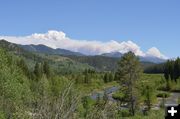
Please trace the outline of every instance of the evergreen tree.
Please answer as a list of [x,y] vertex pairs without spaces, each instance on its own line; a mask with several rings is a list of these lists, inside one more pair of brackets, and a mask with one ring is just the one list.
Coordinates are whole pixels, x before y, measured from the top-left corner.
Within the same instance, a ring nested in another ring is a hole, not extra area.
[[108,77],[109,79],[108,74],[109,73],[105,73],[104,78],[103,76],[104,83],[108,83],[109,82]]
[[166,80],[169,80],[169,76],[170,72],[169,69],[170,65],[170,61],[169,60],[165,63],[164,70],[164,76]]
[[164,76],[166,80],[166,90],[169,90],[170,88],[169,82],[170,74],[170,65],[171,65],[169,60],[165,63],[164,70]]
[[92,82],[89,80],[91,80],[89,75],[90,74],[86,73],[84,79],[84,83],[88,84],[88,83]]
[[152,88],[153,87],[151,87],[148,85],[146,85],[144,89],[145,101],[146,106],[147,105],[149,111],[151,108],[151,107],[153,95],[152,93],[154,92]]
[[134,53],[130,52],[129,52],[125,54],[124,55],[120,60],[118,63],[118,68],[117,72],[118,78],[119,79],[118,82],[119,82],[121,87],[120,90],[125,96],[126,102],[128,103],[129,109],[130,114],[133,115],[135,114],[135,110],[137,105],[137,98],[136,81],[140,78],[140,74],[142,71],[138,58],[136,57]]
[[179,57],[175,60],[174,65],[174,77],[175,81],[179,78],[180,74],[180,58]]
[[46,78],[50,78],[51,74],[50,68],[48,62],[46,60],[43,64],[43,73],[48,77]]
[[35,75],[37,80],[41,78],[42,78],[43,72],[42,67],[40,63],[36,63],[34,69],[34,73]]
[[179,57],[175,60],[173,60],[169,61],[169,60],[165,63],[164,70],[164,76],[167,81],[170,77],[171,80],[177,81],[177,80],[180,76],[180,58]]
[[83,71],[84,77],[84,83],[88,83],[86,84],[91,83],[91,79],[92,75],[90,72],[90,69],[85,69],[84,73]]
[[21,68],[24,74],[28,77],[30,77],[30,73],[27,65],[23,59],[19,59],[21,60],[17,61],[17,65]]
[[113,80],[113,74],[111,73],[109,73],[109,82],[112,82]]
[[118,73],[116,72],[114,76],[114,81],[118,81]]
[[174,80],[174,61],[170,61],[169,70],[169,72],[171,80]]

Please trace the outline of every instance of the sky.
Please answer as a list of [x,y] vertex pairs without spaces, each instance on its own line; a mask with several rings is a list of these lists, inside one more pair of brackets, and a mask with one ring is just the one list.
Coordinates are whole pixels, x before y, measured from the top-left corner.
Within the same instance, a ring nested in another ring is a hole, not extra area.
[[85,53],[95,54],[114,51],[126,52],[128,50],[133,50],[138,55],[155,55],[162,58],[171,58],[180,56],[180,46],[179,48],[180,40],[180,0],[12,0],[0,0],[0,38],[5,38],[10,41],[23,44],[30,43],[36,44],[39,43],[43,43],[55,48],[58,47],[78,51],[82,51]]

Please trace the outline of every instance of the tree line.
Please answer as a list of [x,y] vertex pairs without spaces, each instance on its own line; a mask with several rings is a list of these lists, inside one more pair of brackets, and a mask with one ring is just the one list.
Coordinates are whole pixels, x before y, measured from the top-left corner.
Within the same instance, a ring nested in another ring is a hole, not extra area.
[[19,66],[22,70],[22,71],[24,74],[25,75],[30,79],[34,80],[37,79],[35,80],[41,79],[44,74],[47,78],[50,78],[53,73],[51,70],[49,65],[47,61],[40,62],[36,62],[36,65],[35,63],[33,71],[30,70],[27,65],[24,59],[20,58],[22,59],[20,59],[16,61],[18,67]]
[[180,58],[179,57],[175,60],[169,60],[165,63],[164,68],[164,76],[166,80],[171,80],[177,82],[177,81],[180,76]]

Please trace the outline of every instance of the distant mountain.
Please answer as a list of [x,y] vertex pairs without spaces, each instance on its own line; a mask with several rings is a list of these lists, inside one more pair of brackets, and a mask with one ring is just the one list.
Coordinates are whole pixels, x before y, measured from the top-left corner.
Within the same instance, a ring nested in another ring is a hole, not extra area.
[[[115,71],[117,67],[117,62],[119,59],[119,58],[123,56],[123,54],[119,52],[105,53],[100,55],[92,56],[86,56],[78,52],[75,52],[63,49],[54,49],[44,45],[20,45],[22,48],[31,52],[40,53],[60,55],[66,57],[67,57],[77,62],[84,63],[82,64],[87,64],[95,68],[96,70],[101,71]],[[164,62],[164,60],[153,57],[140,57],[140,60],[143,66],[144,67],[150,66],[155,64],[153,63],[159,63]]]
[[[54,49],[44,45],[35,45],[31,44],[33,45],[18,45],[21,47],[25,50],[32,52],[41,53],[49,54],[53,54],[67,56],[86,56],[83,54],[78,52],[74,52],[69,50],[57,48],[58,49]],[[155,63],[159,64],[157,63],[162,63],[166,61],[166,60],[155,57],[149,57],[151,56],[144,57],[140,56],[139,59],[140,57],[140,61],[145,62],[151,62]],[[102,56],[114,58],[119,58],[123,56],[123,54],[119,52],[113,52],[109,53],[104,53],[99,56]]]
[[9,52],[14,52],[12,53],[17,55],[20,54],[26,54],[30,53],[25,50],[21,48],[16,44],[12,43],[2,39],[1,41],[0,39],[0,48],[2,48],[8,51]]
[[119,52],[113,52],[109,53],[104,53],[100,55],[103,56],[112,57],[121,58],[119,57],[123,56],[123,54]]
[[156,63],[158,64],[166,62],[166,61],[167,60],[156,57],[147,56],[145,57],[140,57],[140,61],[146,61]]
[[28,51],[32,52],[43,53],[50,54],[65,55],[63,56],[69,55],[84,56],[84,54],[77,52],[75,52],[63,49],[58,48],[56,49],[51,48],[47,46],[43,45],[39,44],[41,45],[36,45],[30,44],[32,45],[19,45],[19,46]]
[[[165,62],[167,60],[163,59],[162,59],[155,57],[146,56],[144,57],[141,56],[139,57],[141,62],[146,62],[159,63],[157,64]],[[104,53],[100,55],[103,56],[115,58],[119,58],[123,56],[123,54],[119,52],[113,52],[109,53]]]

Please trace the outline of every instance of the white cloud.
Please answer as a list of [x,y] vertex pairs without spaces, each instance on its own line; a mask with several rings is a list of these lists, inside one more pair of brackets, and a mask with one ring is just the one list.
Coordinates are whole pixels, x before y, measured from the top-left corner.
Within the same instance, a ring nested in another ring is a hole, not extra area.
[[156,47],[153,47],[149,49],[146,53],[147,56],[152,56],[157,57],[163,59],[167,59],[167,57],[160,52]]
[[95,41],[79,40],[72,39],[67,37],[65,33],[61,31],[57,31],[51,30],[46,33],[42,33],[42,34],[37,33],[27,36],[15,37],[17,36],[0,36],[0,39],[4,39],[10,42],[26,45],[27,44],[35,44],[35,45],[39,44],[43,44],[53,48],[60,48],[74,51],[79,52],[90,55],[100,54],[104,53],[115,52],[127,53],[125,52],[131,51],[135,53],[136,55],[141,56],[152,56],[160,58],[167,58],[162,54],[160,53],[158,49],[154,47],[148,50],[147,53],[142,52],[139,46],[131,41],[127,41],[119,42],[112,40],[108,42]]

